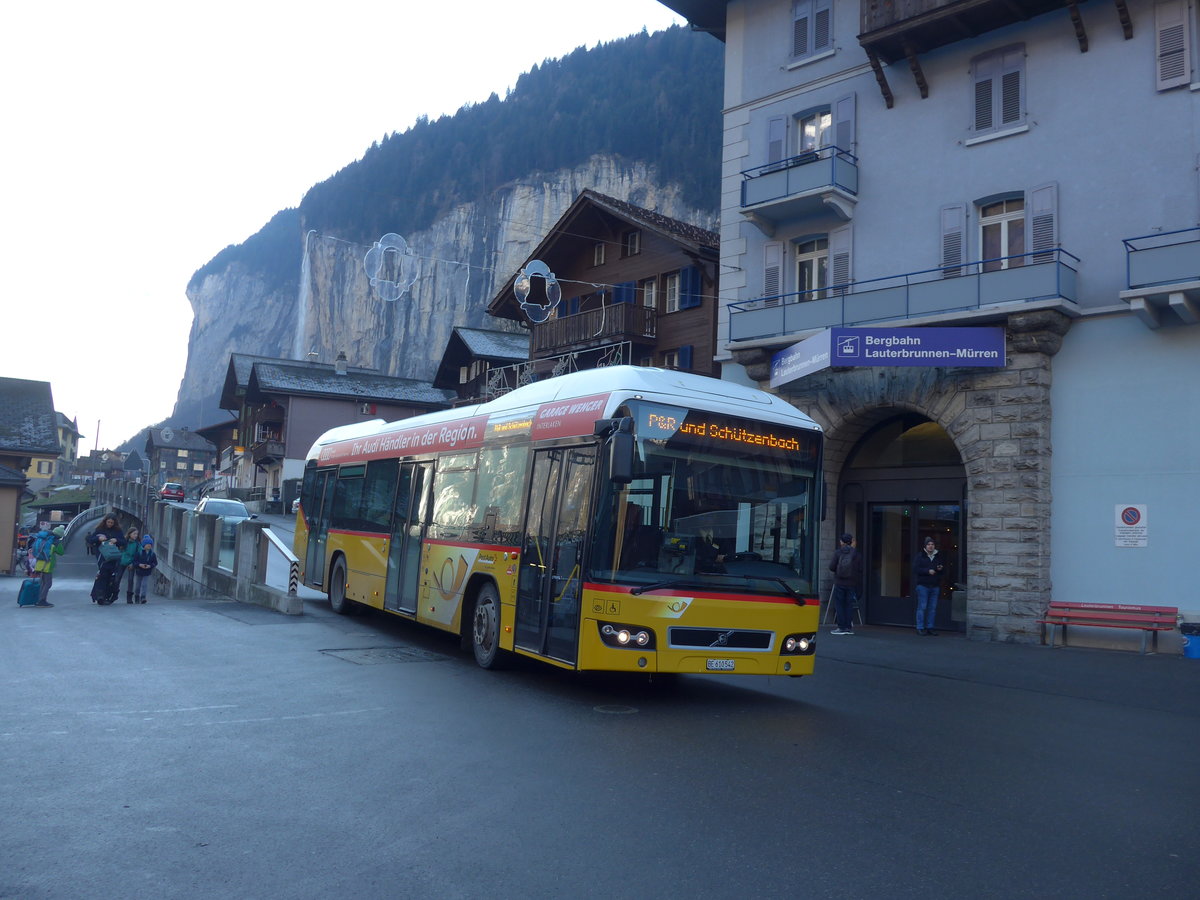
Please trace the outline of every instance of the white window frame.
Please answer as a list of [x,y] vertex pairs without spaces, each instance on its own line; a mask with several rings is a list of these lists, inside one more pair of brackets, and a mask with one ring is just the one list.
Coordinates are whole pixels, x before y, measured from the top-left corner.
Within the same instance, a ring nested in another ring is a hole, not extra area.
[[791,47],[790,58],[794,61],[805,60],[833,50],[833,0],[793,0],[792,9]]
[[681,279],[680,272],[672,272],[664,276],[664,312],[669,313],[679,311],[680,307],[681,291]]
[[[831,109],[826,108],[822,110],[816,110],[806,114],[799,119],[797,128],[798,136],[798,153],[817,151],[829,146],[833,143],[834,130],[835,126]],[[807,132],[807,124],[815,121],[818,131],[814,138],[810,138]]]
[[[829,285],[830,260],[828,235],[813,235],[795,244],[794,270],[796,297],[801,301],[824,299],[827,295],[827,289]],[[811,270],[814,282],[811,288],[804,288],[804,271],[807,267]],[[810,244],[818,245],[814,250],[801,252],[801,248]]]
[[[1027,232],[1027,211],[1028,201],[1023,193],[1019,196],[1021,207],[985,217],[982,207],[977,210],[978,224],[978,238],[982,271],[987,272],[1004,270],[1023,266],[1026,262],[1024,255],[1013,258],[1009,251],[1009,233],[1013,223],[1019,222],[1021,227],[1021,253],[1024,253],[1029,240]],[[990,257],[985,249],[985,231],[990,228],[998,228],[1000,237],[999,243],[1001,251],[999,257]],[[1002,200],[998,200],[988,204],[1002,203],[1009,204],[1019,199],[1015,196]]]
[[1024,44],[1007,47],[975,57],[971,63],[972,133],[977,136],[1004,134],[1026,127],[1026,57]]
[[605,262],[605,245],[602,241],[594,244],[593,251],[593,266],[596,267],[603,265]]
[[632,230],[625,232],[622,236],[622,256],[629,257],[641,254],[641,234],[640,230]]
[[639,282],[639,287],[642,293],[642,305],[647,308],[653,309],[657,309],[658,300],[657,283],[657,278],[648,278]]
[[669,350],[662,353],[662,367],[670,369],[679,369],[679,354],[678,350]]

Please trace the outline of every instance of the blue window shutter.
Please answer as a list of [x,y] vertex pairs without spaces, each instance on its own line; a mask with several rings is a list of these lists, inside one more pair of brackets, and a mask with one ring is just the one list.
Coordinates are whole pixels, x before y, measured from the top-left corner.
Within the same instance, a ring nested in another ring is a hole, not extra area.
[[1050,183],[1033,188],[1029,193],[1026,205],[1026,225],[1025,229],[1028,252],[1046,251],[1030,258],[1029,262],[1035,264],[1053,261],[1055,257],[1051,251],[1058,247],[1057,230],[1057,183]]
[[580,300],[580,296],[576,296],[569,299],[567,305],[567,312],[570,316],[579,312]]
[[685,370],[692,370],[693,345],[686,345],[679,348],[678,352],[679,368]]
[[695,308],[701,306],[701,299],[702,279],[699,267],[692,266],[681,270],[680,277],[680,309]]
[[636,284],[632,281],[614,284],[614,303],[634,303]]
[[943,278],[962,276],[966,252],[966,208],[964,204],[944,206],[940,211],[941,219],[941,258],[940,263]]

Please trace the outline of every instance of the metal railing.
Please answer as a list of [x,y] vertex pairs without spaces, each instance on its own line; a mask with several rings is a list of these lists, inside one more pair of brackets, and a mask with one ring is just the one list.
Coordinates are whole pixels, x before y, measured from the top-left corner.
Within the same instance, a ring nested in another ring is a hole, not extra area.
[[461,399],[459,405],[482,402],[494,399],[515,389],[542,379],[581,370],[632,363],[632,342],[622,341],[602,345],[572,352],[504,366],[494,367],[467,383],[469,389],[474,396]]
[[1075,302],[1078,258],[1064,250],[1053,249],[971,262],[785,294],[773,295],[730,304],[730,340],[749,340],[829,327],[860,325],[979,310],[992,306],[1052,300]]
[[742,208],[783,200],[806,192],[834,186],[856,196],[858,192],[858,161],[854,155],[836,146],[829,147],[806,151],[789,158],[742,171],[741,204]]
[[656,309],[633,303],[609,303],[601,308],[568,315],[537,325],[533,328],[531,349],[533,353],[565,349],[578,346],[630,339],[653,340],[656,334],[657,316]]
[[[111,484],[97,490],[94,511],[97,515],[110,508],[120,513],[123,521],[135,520],[144,531],[155,535],[160,573],[169,583],[174,596],[215,595],[264,606],[292,615],[303,614],[303,602],[298,595],[298,560],[261,519],[240,519],[230,529],[223,517],[207,513],[197,514],[194,509],[177,503],[151,502],[147,509],[141,505],[146,498],[146,486],[110,480]],[[271,555],[280,555],[288,568],[287,589],[268,583]]]
[[1123,243],[1126,249],[1126,281],[1128,290],[1194,281],[1200,281],[1200,228],[1189,228],[1125,239]]

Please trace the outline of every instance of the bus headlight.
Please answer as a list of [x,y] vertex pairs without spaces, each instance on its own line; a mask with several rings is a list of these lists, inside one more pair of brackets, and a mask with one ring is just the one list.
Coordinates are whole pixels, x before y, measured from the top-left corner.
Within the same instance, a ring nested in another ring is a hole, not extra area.
[[655,637],[653,631],[644,627],[611,623],[598,623],[601,641],[607,646],[625,649],[655,649]]
[[790,634],[784,638],[780,646],[780,655],[808,655],[814,652],[816,635],[811,633]]

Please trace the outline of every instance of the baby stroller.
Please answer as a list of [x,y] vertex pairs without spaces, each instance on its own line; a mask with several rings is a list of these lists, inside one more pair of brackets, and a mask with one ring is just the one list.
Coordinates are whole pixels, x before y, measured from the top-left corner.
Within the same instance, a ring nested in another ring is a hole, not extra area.
[[113,545],[105,544],[100,547],[100,557],[99,570],[91,591],[91,599],[99,605],[110,605],[118,598],[120,586],[120,578],[123,571],[121,564],[121,550]]

